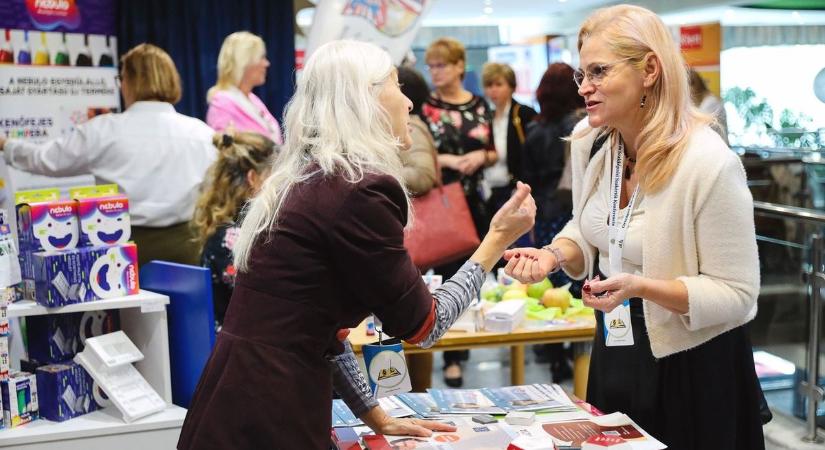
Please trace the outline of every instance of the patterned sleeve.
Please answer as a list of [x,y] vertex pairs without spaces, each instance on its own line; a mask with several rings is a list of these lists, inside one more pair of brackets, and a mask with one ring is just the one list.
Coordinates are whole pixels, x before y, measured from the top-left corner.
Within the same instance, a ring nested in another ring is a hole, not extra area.
[[329,359],[333,376],[333,386],[335,390],[341,397],[356,417],[360,417],[379,404],[373,396],[368,384],[361,371],[349,340],[345,340],[344,345],[345,349],[343,353],[334,356]]
[[433,293],[435,304],[435,320],[432,328],[422,341],[416,344],[423,348],[428,348],[435,344],[449,329],[458,319],[474,299],[478,297],[484,278],[485,273],[483,269],[478,263],[468,260],[453,276]]

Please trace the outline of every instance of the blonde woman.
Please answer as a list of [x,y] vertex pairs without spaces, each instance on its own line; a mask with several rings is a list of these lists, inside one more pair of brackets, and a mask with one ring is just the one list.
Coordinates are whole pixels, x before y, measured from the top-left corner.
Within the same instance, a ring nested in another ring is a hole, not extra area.
[[119,76],[125,111],[119,114],[107,114],[98,116],[79,126],[67,136],[40,144],[20,140],[0,138],[0,145],[7,163],[21,170],[49,176],[67,176],[91,173],[99,184],[116,183],[129,198],[133,240],[138,244],[140,265],[154,259],[196,265],[200,250],[193,241],[189,224],[201,184],[208,168],[217,157],[211,142],[214,131],[200,120],[177,113],[173,106],[181,97],[180,77],[170,56],[163,50],[151,44],[140,44],[122,56]]
[[215,324],[222,325],[226,311],[234,286],[236,272],[233,261],[233,250],[239,231],[239,217],[241,210],[248,200],[260,189],[264,179],[270,170],[277,151],[276,144],[263,135],[247,132],[238,132],[233,135],[225,134],[216,134],[212,142],[218,150],[218,159],[209,170],[204,183],[207,187],[198,200],[193,221],[196,232],[196,239],[202,249],[200,265],[210,268],[212,278]]
[[247,210],[234,250],[238,275],[223,327],[201,378],[181,432],[178,449],[224,448],[243,449],[286,448],[324,450],[328,449],[333,384],[353,411],[372,429],[383,434],[431,435],[431,430],[455,430],[447,425],[416,419],[390,419],[373,398],[348,342],[337,339],[338,329],[357,326],[370,312],[381,318],[386,332],[421,346],[430,346],[444,333],[479,292],[485,270],[489,270],[510,243],[532,226],[535,208],[527,185],[520,185],[512,200],[493,218],[490,232],[461,271],[431,295],[403,245],[403,228],[408,220],[409,204],[399,153],[410,146],[409,119],[410,101],[401,93],[390,55],[373,44],[351,41],[333,41],[321,47],[309,58],[286,113],[286,142],[276,165]]
[[583,287],[583,301],[596,310],[597,328],[592,354],[586,399],[605,413],[622,411],[673,449],[763,449],[764,443],[759,412],[761,396],[746,324],[756,316],[760,277],[751,198],[741,162],[708,125],[710,118],[699,112],[691,102],[686,66],[668,29],[654,13],[639,7],[623,5],[597,10],[581,26],[578,43],[581,67],[573,75],[585,100],[588,117],[575,128],[572,139],[573,218],[548,246],[541,249],[517,249],[507,252],[507,272],[526,283],[561,269],[574,278],[593,277]]
[[206,118],[207,124],[220,133],[230,127],[237,131],[248,131],[263,134],[278,144],[282,143],[280,126],[263,102],[252,92],[253,88],[263,85],[266,81],[266,73],[270,63],[267,58],[265,44],[260,37],[245,31],[231,33],[224,41],[218,57],[218,81],[207,93],[207,101],[209,105]]

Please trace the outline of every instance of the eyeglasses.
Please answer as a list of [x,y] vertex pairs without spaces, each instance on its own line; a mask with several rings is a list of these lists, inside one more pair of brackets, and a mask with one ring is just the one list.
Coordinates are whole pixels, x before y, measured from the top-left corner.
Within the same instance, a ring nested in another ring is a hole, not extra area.
[[601,85],[611,68],[620,63],[631,59],[633,58],[624,58],[611,63],[592,65],[591,67],[585,70],[579,69],[575,70],[573,76],[574,81],[580,89],[586,78],[591,84],[597,87]]

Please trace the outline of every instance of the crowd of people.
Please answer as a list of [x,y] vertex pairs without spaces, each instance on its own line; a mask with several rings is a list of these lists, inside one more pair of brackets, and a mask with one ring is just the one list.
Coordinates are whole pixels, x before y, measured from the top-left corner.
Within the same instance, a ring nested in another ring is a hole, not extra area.
[[[538,111],[513,99],[518,83],[512,67],[491,61],[482,68],[483,97],[464,89],[467,62],[464,46],[452,37],[435,40],[424,53],[431,86],[414,68],[394,67],[388,54],[373,44],[337,40],[320,47],[306,63],[281,125],[252,90],[264,84],[269,63],[263,39],[245,31],[228,35],[219,53],[217,82],[207,93],[206,122],[179,114],[172,107],[181,97],[180,78],[171,58],[159,47],[143,43],[122,56],[119,77],[125,112],[96,117],[64,137],[41,144],[0,138],[0,146],[9,165],[34,173],[57,176],[91,173],[99,183],[117,183],[130,199],[133,227],[141,262],[157,259],[203,265],[212,271],[218,340],[195,393],[178,448],[271,448],[287,442],[291,448],[326,448],[333,388],[368,426],[382,433],[420,435],[452,427],[433,421],[389,418],[372,397],[342,329],[353,327],[373,313],[391,335],[426,348],[439,339],[478,294],[486,273],[499,266],[522,283],[538,282],[548,275],[556,285],[567,283],[596,311],[597,327],[590,369],[588,401],[606,413],[621,410],[672,448],[764,448],[759,411],[761,399],[746,324],[755,316],[759,277],[751,199],[741,164],[724,140],[724,121],[699,77],[690,75],[666,27],[656,15],[641,7],[615,6],[593,12],[579,31],[580,68],[559,62],[548,65],[535,94]],[[431,294],[403,246],[403,230],[412,214],[411,199],[451,181],[461,183],[481,244],[470,257],[434,268],[447,282]],[[466,352],[444,352],[444,378],[449,386],[460,387]],[[570,375],[562,347],[549,348],[554,381]],[[631,339],[612,336],[609,323],[617,316],[632,329]],[[424,357],[412,366],[413,378],[429,376],[432,360]],[[227,414],[231,411],[264,411],[268,414]]]

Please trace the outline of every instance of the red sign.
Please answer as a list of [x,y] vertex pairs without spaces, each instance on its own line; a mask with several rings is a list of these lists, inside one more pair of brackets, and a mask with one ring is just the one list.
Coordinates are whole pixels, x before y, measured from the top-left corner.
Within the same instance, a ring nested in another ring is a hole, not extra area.
[[682,50],[700,49],[703,45],[702,40],[702,30],[701,26],[688,26],[680,28],[680,45]]

